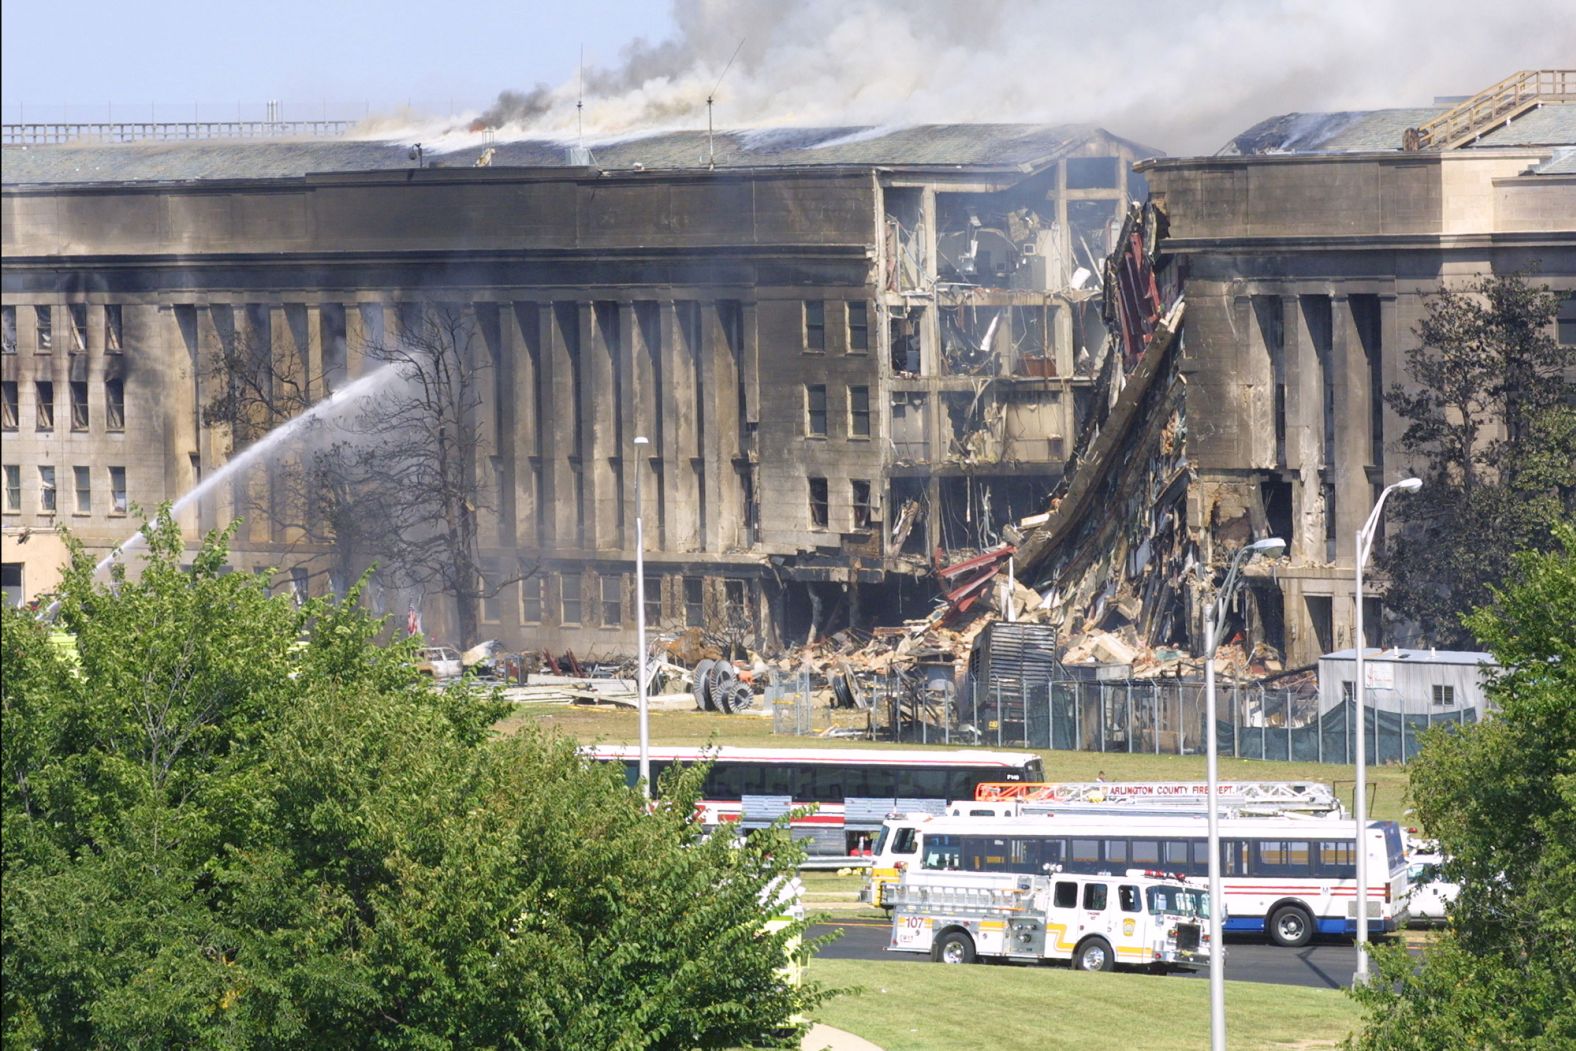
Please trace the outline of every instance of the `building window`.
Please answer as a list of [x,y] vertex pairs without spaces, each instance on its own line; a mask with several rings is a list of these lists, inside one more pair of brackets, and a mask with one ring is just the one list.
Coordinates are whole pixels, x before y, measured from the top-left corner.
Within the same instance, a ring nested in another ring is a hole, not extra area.
[[107,379],[105,385],[106,430],[116,432],[123,431],[125,426],[124,380],[118,379]]
[[50,381],[38,381],[35,386],[36,392],[36,431],[52,431],[54,427],[54,384]]
[[868,386],[850,386],[848,390],[848,397],[850,424],[850,435],[857,437],[869,437],[871,433],[870,402],[870,394]]
[[15,354],[17,349],[16,307],[12,306],[0,307],[0,350],[5,354]]
[[702,626],[704,621],[703,580],[697,577],[687,577],[683,580],[686,626]]
[[741,579],[725,579],[724,586],[725,614],[730,624],[748,625],[747,588],[746,581]]
[[36,337],[35,348],[38,353],[48,353],[52,351],[52,321],[51,308],[47,306],[34,307],[35,317],[35,331]]
[[67,309],[70,341],[69,352],[81,352],[87,350],[87,309],[85,304],[68,304]]
[[290,583],[292,598],[297,607],[304,605],[310,596],[309,575],[307,568],[303,566],[295,566],[290,568]]
[[105,341],[105,353],[120,353],[123,348],[123,311],[121,305],[116,304],[104,306]]
[[817,529],[824,529],[828,526],[829,516],[828,483],[826,479],[813,477],[808,480],[809,486],[809,510],[811,527]]
[[86,382],[71,381],[69,385],[69,390],[71,409],[71,430],[76,431],[86,431],[89,427],[89,421],[88,386]]
[[824,352],[826,348],[825,331],[825,301],[815,300],[806,300],[803,305],[805,351],[810,352]]
[[19,465],[4,465],[4,510],[9,513],[21,512],[21,469]]
[[849,351],[855,353],[867,352],[869,348],[869,304],[863,301],[851,301],[847,304],[848,314],[848,343]]
[[1556,324],[1556,337],[1559,345],[1576,346],[1576,293],[1571,293],[1565,298],[1558,309]]
[[579,625],[582,620],[581,574],[575,573],[563,573],[560,578],[561,623],[567,625]]
[[606,627],[616,627],[622,624],[623,605],[622,598],[622,577],[615,575],[605,575],[600,578],[601,610],[601,624]]
[[108,468],[112,503],[110,508],[114,514],[125,514],[128,510],[127,488],[126,481],[126,468],[122,466],[112,466]]
[[85,466],[74,466],[73,470],[76,514],[90,514],[92,509],[91,480],[90,468]]
[[483,559],[480,567],[481,573],[479,584],[480,590],[480,618],[483,623],[498,624],[501,620],[501,605],[498,595],[499,586],[498,581],[501,576],[499,564],[495,560]]
[[806,385],[807,435],[825,437],[827,433],[827,394],[825,385]]
[[0,385],[0,401],[3,401],[3,407],[0,407],[0,418],[3,418],[3,430],[12,431],[18,429],[19,411],[19,403],[18,384],[14,381],[2,381]]
[[539,624],[542,619],[542,581],[540,577],[532,576],[520,582],[520,618],[522,624]]
[[644,614],[647,625],[657,625],[661,623],[662,611],[661,576],[646,576],[644,580]]
[[56,477],[55,468],[51,466],[38,466],[40,490],[39,501],[40,510],[45,513],[51,514],[55,513],[57,507],[56,488]]
[[1432,688],[1432,697],[1433,705],[1437,707],[1453,707],[1455,703],[1454,685],[1434,684]]
[[866,480],[852,480],[851,489],[853,520],[854,527],[858,529],[868,528],[872,518],[872,512],[870,504],[871,494],[871,483]]

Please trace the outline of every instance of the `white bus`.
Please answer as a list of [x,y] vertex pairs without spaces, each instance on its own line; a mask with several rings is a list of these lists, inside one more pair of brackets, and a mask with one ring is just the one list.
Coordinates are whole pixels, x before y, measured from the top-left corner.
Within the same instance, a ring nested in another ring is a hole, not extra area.
[[[687,748],[661,746],[648,749],[654,786],[673,763],[690,764],[712,760],[700,803],[700,820],[710,826],[733,822],[744,828],[763,827],[792,811],[814,806],[814,812],[791,819],[795,837],[805,839],[812,855],[848,856],[873,845],[885,819],[897,813],[943,813],[948,799],[971,798],[981,783],[1043,780],[1043,761],[1034,753],[931,749]],[[593,746],[581,750],[592,759],[623,763],[628,785],[638,781],[639,748],[635,746]]]
[[[876,845],[865,897],[886,908],[884,889],[908,870],[1043,873],[1048,865],[1069,873],[1114,874],[1137,868],[1174,872],[1199,881],[1208,875],[1207,819],[1202,815],[1151,817],[1062,814],[1050,817],[903,817],[887,822]],[[1302,947],[1316,934],[1353,936],[1356,929],[1356,821],[1283,817],[1221,819],[1220,828],[1226,933],[1265,934],[1277,945]],[[1367,821],[1370,934],[1393,932],[1407,923],[1408,870],[1399,825],[1388,821]]]

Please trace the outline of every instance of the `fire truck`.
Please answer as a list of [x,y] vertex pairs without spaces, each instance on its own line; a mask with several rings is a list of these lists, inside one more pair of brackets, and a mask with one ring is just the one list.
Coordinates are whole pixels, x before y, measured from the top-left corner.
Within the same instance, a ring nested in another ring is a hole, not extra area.
[[1158,972],[1206,963],[1211,951],[1208,933],[1209,897],[1205,889],[1181,877],[1157,871],[1133,869],[1116,876],[1049,872],[1043,875],[958,871],[908,872],[886,891],[893,908],[890,951],[928,953],[935,962],[958,964],[991,958],[1022,961],[1066,960],[1082,971],[1110,971],[1119,966],[1142,967]]

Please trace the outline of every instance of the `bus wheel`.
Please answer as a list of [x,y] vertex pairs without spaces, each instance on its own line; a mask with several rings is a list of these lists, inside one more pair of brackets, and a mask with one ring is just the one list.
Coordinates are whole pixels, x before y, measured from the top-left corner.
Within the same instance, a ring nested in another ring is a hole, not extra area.
[[1074,959],[1074,966],[1078,969],[1086,971],[1113,971],[1115,964],[1115,955],[1109,943],[1103,938],[1095,937],[1087,940],[1079,946]]
[[1311,918],[1306,910],[1297,905],[1287,905],[1279,908],[1271,916],[1269,928],[1271,939],[1275,944],[1284,947],[1299,948],[1309,944],[1313,934],[1313,926]]
[[967,933],[960,931],[952,931],[945,934],[935,942],[931,955],[935,961],[946,964],[972,964],[976,958],[974,943]]

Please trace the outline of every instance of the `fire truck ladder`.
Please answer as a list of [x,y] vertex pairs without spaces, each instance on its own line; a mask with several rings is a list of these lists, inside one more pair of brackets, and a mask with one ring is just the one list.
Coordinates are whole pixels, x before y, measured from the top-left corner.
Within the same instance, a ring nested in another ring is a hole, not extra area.
[[1576,100],[1576,70],[1522,70],[1469,98],[1439,116],[1404,132],[1403,147],[1408,152],[1449,150],[1459,147],[1547,102]]
[[[976,790],[976,800],[1018,802],[1027,811],[1046,806],[1097,805],[1113,809],[1126,806],[1148,810],[1194,811],[1206,808],[1207,782],[1009,782],[980,784]],[[1323,816],[1342,815],[1344,808],[1329,786],[1315,782],[1257,781],[1220,782],[1216,787],[1220,805],[1245,814],[1299,813]]]

